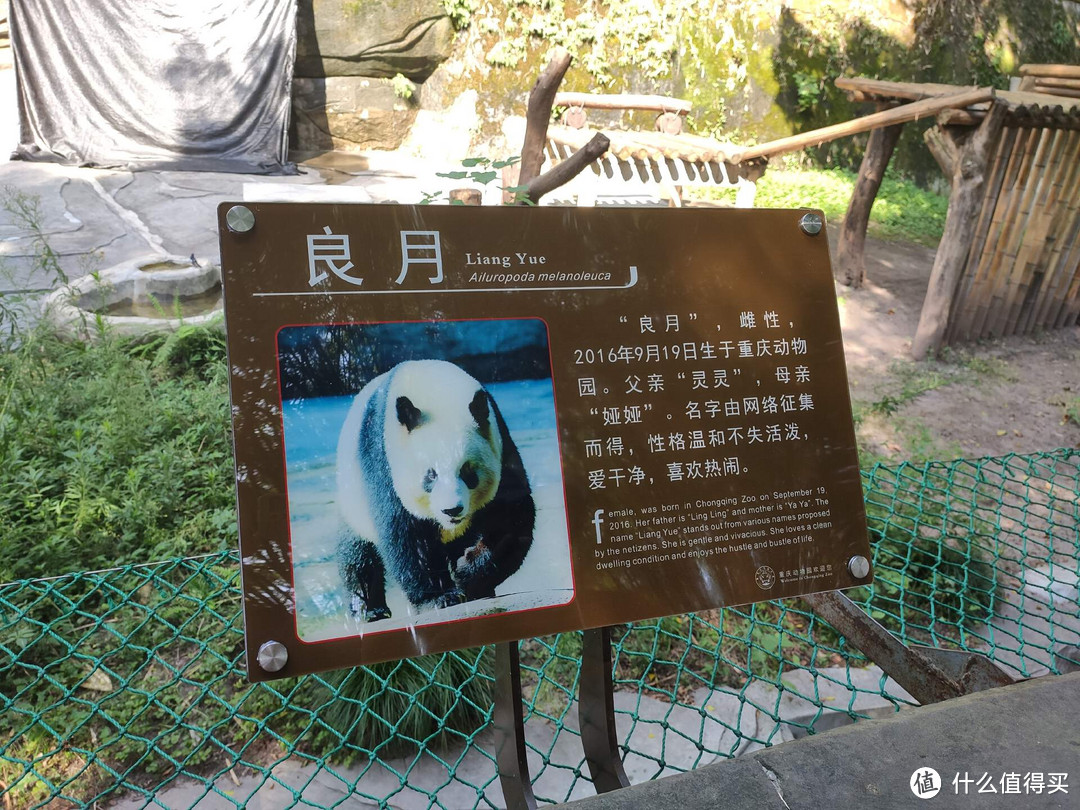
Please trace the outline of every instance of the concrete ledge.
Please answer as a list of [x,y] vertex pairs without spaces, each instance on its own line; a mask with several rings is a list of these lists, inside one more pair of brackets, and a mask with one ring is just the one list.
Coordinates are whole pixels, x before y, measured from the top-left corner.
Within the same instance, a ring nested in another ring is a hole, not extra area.
[[[983,806],[1026,808],[1078,808],[1080,799],[1080,673],[1046,677],[975,694],[941,704],[907,710],[887,719],[870,720],[679,775],[563,805],[574,810],[707,810],[743,808],[758,810],[817,810],[821,808],[892,808],[897,807],[968,808]],[[1067,773],[1068,793],[1024,793],[1023,779],[1029,772],[1048,773]],[[925,806],[908,786],[914,771],[931,767],[941,775],[942,790]],[[979,794],[976,781],[954,793],[953,776],[966,773],[974,781],[989,773],[997,794]],[[1002,795],[1002,775],[1019,773],[1020,795]]]

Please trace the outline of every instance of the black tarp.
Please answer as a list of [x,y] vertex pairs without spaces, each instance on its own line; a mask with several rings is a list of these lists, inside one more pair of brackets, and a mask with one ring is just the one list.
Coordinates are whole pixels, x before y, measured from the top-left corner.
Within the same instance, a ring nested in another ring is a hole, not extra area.
[[286,171],[287,132],[295,41],[296,0],[11,0],[11,35],[18,87],[20,141],[15,158],[107,167],[260,173]]

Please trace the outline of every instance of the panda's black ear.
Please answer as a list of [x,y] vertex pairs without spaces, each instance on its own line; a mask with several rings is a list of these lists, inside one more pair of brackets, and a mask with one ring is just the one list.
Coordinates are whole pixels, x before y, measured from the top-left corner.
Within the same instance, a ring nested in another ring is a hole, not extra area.
[[487,393],[483,389],[479,389],[475,394],[469,406],[469,410],[482,432],[486,432],[489,427],[490,413]]
[[420,424],[421,418],[421,412],[406,396],[399,396],[396,401],[396,412],[398,420],[410,433],[413,430]]

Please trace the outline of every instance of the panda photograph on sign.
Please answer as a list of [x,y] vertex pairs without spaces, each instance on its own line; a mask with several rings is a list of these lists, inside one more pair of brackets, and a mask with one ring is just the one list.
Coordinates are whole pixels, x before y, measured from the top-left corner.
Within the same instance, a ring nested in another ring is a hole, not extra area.
[[297,633],[304,641],[317,641],[565,604],[573,599],[573,582],[546,325],[538,319],[489,320],[289,326],[278,331],[278,346]]

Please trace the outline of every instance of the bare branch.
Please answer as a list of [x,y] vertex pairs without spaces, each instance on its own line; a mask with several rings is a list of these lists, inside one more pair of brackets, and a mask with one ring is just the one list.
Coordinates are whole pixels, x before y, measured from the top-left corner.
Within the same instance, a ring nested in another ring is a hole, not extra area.
[[539,202],[542,196],[570,181],[608,150],[610,142],[608,137],[598,131],[586,145],[542,175],[531,180],[526,186],[525,197],[534,204]]
[[540,174],[540,168],[544,159],[544,147],[555,94],[571,62],[571,56],[566,50],[559,48],[537,80],[529,96],[526,122],[526,129],[521,154],[519,184],[526,185]]

